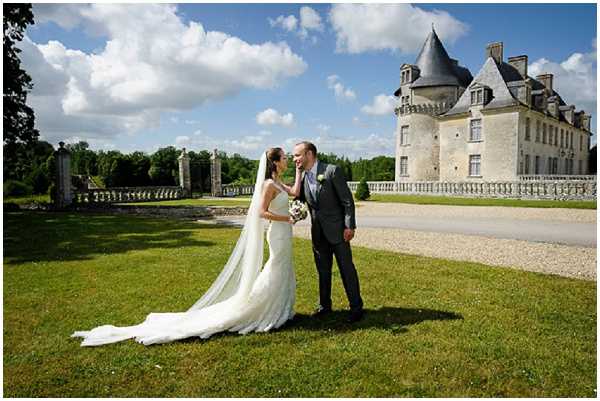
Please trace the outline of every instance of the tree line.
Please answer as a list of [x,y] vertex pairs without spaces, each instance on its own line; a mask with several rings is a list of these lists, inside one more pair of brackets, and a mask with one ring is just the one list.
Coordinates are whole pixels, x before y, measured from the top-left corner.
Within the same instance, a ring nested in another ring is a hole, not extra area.
[[[178,159],[182,151],[173,146],[164,147],[151,154],[139,151],[125,154],[117,150],[92,150],[87,142],[81,141],[77,143],[64,145],[71,153],[71,174],[92,178],[97,185],[104,187],[172,186],[179,185],[179,168]],[[4,164],[5,196],[32,194],[43,194],[48,192],[54,179],[54,148],[50,143],[43,141],[36,141],[29,145],[20,143],[12,147],[12,159]],[[364,178],[371,181],[394,179],[394,158],[383,156],[376,157],[370,160],[362,159],[352,162],[346,158],[331,154],[319,155],[319,159],[325,162],[340,165],[349,181]],[[235,153],[231,155],[224,152],[219,152],[221,163],[221,179],[223,184],[233,184],[248,185],[254,183],[259,162]],[[189,151],[192,192],[210,192],[211,152],[204,150],[199,151]],[[291,183],[295,175],[295,167],[290,153],[288,167],[283,177],[284,181]]]

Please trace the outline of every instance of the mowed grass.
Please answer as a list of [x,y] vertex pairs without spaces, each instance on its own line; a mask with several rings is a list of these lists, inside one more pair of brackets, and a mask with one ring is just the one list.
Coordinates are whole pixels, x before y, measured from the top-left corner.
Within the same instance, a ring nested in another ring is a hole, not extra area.
[[471,206],[493,206],[516,207],[539,208],[562,208],[585,209],[597,209],[597,201],[566,201],[544,200],[503,199],[487,198],[468,198],[437,196],[411,195],[381,194],[372,194],[368,201],[387,203],[402,203],[432,205],[448,205]]
[[294,258],[297,275],[296,318],[278,330],[261,334],[219,334],[207,340],[192,339],[149,347],[130,341],[94,348],[80,347],[80,339],[70,338],[70,333],[104,324],[129,325],[140,323],[149,312],[184,311],[200,297],[221,270],[239,235],[239,229],[203,225],[171,219],[67,213],[14,212],[4,213],[4,397],[492,397],[596,397],[596,283],[495,267],[357,248],[353,249],[367,312],[364,320],[352,326],[344,322],[346,301],[339,275],[334,269],[333,291],[334,315],[322,321],[310,317],[319,291],[309,241],[294,239]]

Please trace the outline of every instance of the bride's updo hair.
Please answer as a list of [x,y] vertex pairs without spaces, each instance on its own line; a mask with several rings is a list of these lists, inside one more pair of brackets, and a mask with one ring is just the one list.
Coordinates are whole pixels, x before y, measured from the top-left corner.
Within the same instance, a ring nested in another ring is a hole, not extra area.
[[267,161],[266,160],[267,165],[266,168],[265,179],[273,179],[273,173],[277,172],[277,167],[275,162],[280,161],[283,153],[283,149],[279,147],[274,147],[276,148],[271,148],[266,151]]

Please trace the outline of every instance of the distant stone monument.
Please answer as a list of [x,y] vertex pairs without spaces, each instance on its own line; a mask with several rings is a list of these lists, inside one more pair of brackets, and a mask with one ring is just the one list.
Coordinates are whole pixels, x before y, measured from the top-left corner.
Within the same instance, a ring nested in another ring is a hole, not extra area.
[[222,196],[221,171],[221,163],[220,159],[218,155],[217,149],[214,149],[213,153],[211,156],[211,192],[212,196],[216,196],[218,197]]
[[181,154],[178,158],[179,166],[179,178],[180,186],[183,190],[184,194],[184,197],[191,197],[191,186],[190,163],[190,159],[184,147]]
[[70,205],[72,201],[71,174],[70,168],[71,156],[70,151],[64,147],[64,142],[60,141],[59,144],[59,149],[54,152],[56,164],[55,179],[55,187],[56,195],[54,200],[55,206],[60,209]]

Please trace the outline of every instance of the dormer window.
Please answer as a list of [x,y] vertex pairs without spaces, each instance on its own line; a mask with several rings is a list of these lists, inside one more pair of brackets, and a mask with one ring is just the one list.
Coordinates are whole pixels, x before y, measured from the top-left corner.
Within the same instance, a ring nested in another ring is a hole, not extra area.
[[485,86],[477,84],[471,88],[471,105],[482,105],[486,104],[490,101],[492,97],[492,93],[491,89]]
[[410,74],[411,70],[409,69],[405,69],[407,70],[401,71],[401,82],[402,84],[406,84],[411,82],[411,78]]

